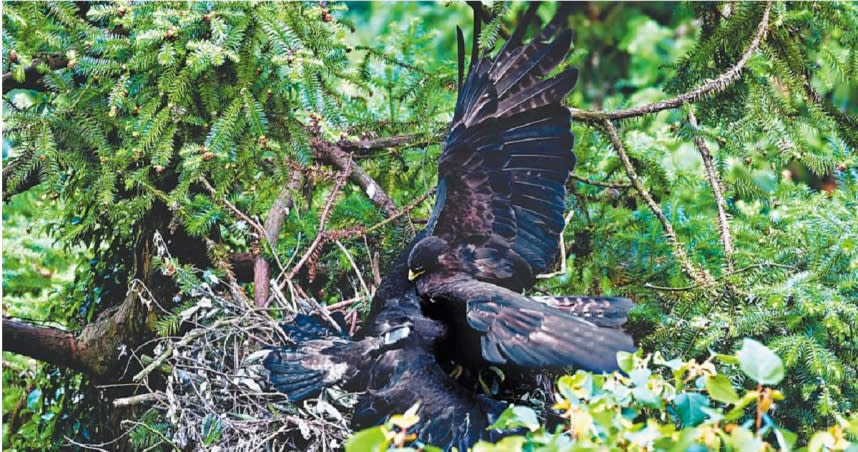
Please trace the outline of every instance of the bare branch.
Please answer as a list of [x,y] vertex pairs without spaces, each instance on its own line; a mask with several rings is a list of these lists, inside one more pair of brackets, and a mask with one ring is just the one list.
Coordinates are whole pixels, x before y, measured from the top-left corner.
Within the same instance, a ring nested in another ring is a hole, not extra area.
[[108,315],[103,315],[93,322],[88,324],[79,332],[69,332],[50,327],[35,325],[3,317],[2,322],[3,350],[31,357],[38,360],[79,371],[95,378],[107,378],[120,367],[115,364],[122,346],[137,343],[140,332],[138,322],[146,314],[146,310],[136,291],[130,290],[124,302]]
[[575,174],[570,174],[572,179],[583,183],[591,185],[604,187],[609,188],[622,189],[631,187],[631,184],[628,183],[616,182],[596,181],[579,176]]
[[701,100],[707,96],[724,90],[739,78],[744,67],[750,58],[758,49],[768,29],[772,0],[766,4],[761,21],[758,26],[754,37],[744,53],[737,63],[717,78],[709,81],[688,92],[679,95],[673,98],[624,110],[610,112],[585,110],[570,108],[573,118],[592,123],[599,123],[606,119],[614,120],[631,118],[675,108],[687,103],[691,103]]
[[[713,157],[704,140],[701,136],[695,135],[693,140],[702,158],[706,173],[706,178],[713,192],[716,202],[718,213],[718,224],[720,237],[724,250],[728,272],[733,270],[733,263],[732,256],[734,249],[726,211],[726,202],[724,197],[723,188],[720,178],[713,161]],[[689,110],[688,117],[689,123],[696,131],[698,128],[698,124],[693,111]]]
[[336,179],[336,183],[324,207],[320,216],[318,229],[316,237],[301,259],[294,265],[287,278],[291,280],[303,266],[314,254],[319,246],[326,240],[325,227],[334,202],[347,177],[349,176],[352,165],[350,156],[345,164],[342,174]]
[[122,398],[114,399],[112,403],[114,407],[122,407],[133,406],[146,403],[152,403],[165,399],[164,395],[157,393],[146,393]]
[[317,123],[311,126],[311,131],[314,137],[311,142],[311,146],[317,158],[321,161],[333,166],[341,171],[349,167],[348,178],[360,186],[373,203],[380,208],[387,218],[397,214],[398,210],[393,201],[376,181],[358,165],[352,165],[350,155],[339,146],[322,139],[320,129]]
[[89,370],[81,360],[78,343],[74,333],[51,327],[39,326],[3,317],[2,322],[3,350],[33,358],[42,361],[84,372]]
[[[266,215],[263,226],[265,233],[265,238],[272,251],[276,250],[279,234],[289,209],[294,205],[294,194],[300,187],[303,182],[303,175],[298,168],[294,168],[286,187],[280,192]],[[254,254],[254,303],[258,306],[267,306],[270,293],[270,282],[271,278],[270,265],[261,252],[257,244]]]
[[404,148],[421,147],[430,145],[443,139],[443,133],[437,133],[433,135],[417,134],[402,135],[372,139],[362,139],[358,141],[341,140],[335,144],[344,151],[364,155],[374,151],[400,147]]
[[659,206],[654,200],[640,180],[624,148],[614,125],[610,120],[604,119],[603,124],[615,149],[618,154],[632,184],[661,223],[668,241],[673,249],[673,253],[685,273],[697,283],[702,285],[712,282],[711,276],[707,273],[696,268],[687,255],[682,244],[678,240],[676,232]]

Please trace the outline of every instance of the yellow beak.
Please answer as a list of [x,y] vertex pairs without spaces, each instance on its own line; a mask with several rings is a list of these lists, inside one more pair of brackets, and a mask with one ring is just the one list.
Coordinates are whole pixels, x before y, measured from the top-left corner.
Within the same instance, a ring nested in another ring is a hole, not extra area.
[[413,281],[417,278],[425,273],[425,269],[424,271],[413,272],[410,268],[408,274],[408,279],[409,281]]

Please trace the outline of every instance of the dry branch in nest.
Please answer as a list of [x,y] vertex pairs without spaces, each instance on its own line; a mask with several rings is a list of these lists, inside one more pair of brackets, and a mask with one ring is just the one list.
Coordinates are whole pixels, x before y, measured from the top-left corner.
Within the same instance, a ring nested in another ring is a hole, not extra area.
[[350,432],[347,411],[352,402],[349,396],[331,391],[317,399],[308,401],[299,406],[293,405],[283,394],[265,390],[267,372],[262,365],[267,345],[284,343],[286,338],[270,314],[277,309],[256,307],[245,298],[236,297],[236,283],[209,277],[192,291],[193,306],[179,314],[189,328],[183,335],[159,338],[152,358],[137,357],[144,366],[132,379],[140,385],[138,394],[113,401],[114,406],[146,406],[149,411],[137,420],[123,423],[133,441],[144,438],[147,445],[161,444],[183,450],[220,447],[224,450],[258,450],[262,447],[273,450],[335,450],[341,448]]

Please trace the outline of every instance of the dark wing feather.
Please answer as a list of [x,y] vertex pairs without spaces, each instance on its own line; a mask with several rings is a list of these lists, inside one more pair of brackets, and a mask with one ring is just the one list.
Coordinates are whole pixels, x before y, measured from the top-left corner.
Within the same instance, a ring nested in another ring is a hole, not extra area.
[[535,7],[531,7],[510,39],[494,58],[472,59],[470,72],[459,94],[452,126],[439,162],[439,186],[444,188],[444,196],[438,196],[429,230],[459,250],[459,261],[463,269],[477,278],[515,290],[531,287],[535,275],[548,269],[555,259],[565,208],[565,183],[575,163],[571,150],[573,142],[570,112],[561,104],[577,79],[577,70],[571,69],[550,78],[544,78],[564,60],[571,44],[571,31],[557,33],[564,18],[555,18],[529,45],[520,43],[528,23],[535,13]]
[[616,351],[635,351],[632,337],[616,329],[600,327],[569,312],[531,300],[519,294],[495,285],[465,278],[459,278],[433,285],[428,295],[465,307],[468,326],[479,333],[483,359],[496,364],[512,363],[527,367],[555,367],[572,366],[593,371],[612,371],[617,369]]
[[618,297],[584,296],[535,296],[530,299],[567,312],[602,327],[619,327],[626,322],[628,313],[635,305],[630,299]]

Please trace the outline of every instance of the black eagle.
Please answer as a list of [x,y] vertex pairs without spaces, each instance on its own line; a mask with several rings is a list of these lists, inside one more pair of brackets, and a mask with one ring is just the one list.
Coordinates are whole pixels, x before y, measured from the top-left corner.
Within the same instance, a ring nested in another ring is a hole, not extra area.
[[[352,427],[357,430],[379,424],[392,414],[403,413],[418,402],[420,422],[410,430],[422,441],[448,450],[454,447],[464,451],[480,440],[496,441],[509,432],[487,430],[508,405],[460,384],[448,375],[438,361],[437,355],[448,334],[447,327],[441,322],[425,316],[422,309],[423,301],[412,284],[407,281],[407,258],[411,245],[400,256],[381,284],[373,301],[379,305],[378,310],[357,337],[350,338],[338,332],[319,317],[301,315],[281,327],[296,345],[276,348],[266,358],[264,363],[269,372],[269,380],[275,389],[286,394],[292,402],[297,402],[318,394],[325,387],[336,384],[359,395],[352,419]],[[412,245],[422,238],[422,234],[413,241]]]
[[459,29],[459,92],[454,119],[440,160],[437,202],[426,228],[404,250],[384,278],[374,298],[366,325],[354,339],[336,333],[315,317],[300,317],[282,327],[296,344],[277,348],[264,360],[273,386],[294,401],[307,399],[333,383],[360,393],[353,419],[355,429],[378,424],[391,414],[403,412],[419,401],[421,422],[413,428],[422,442],[448,448],[464,449],[483,439],[493,441],[508,433],[486,430],[507,406],[448,376],[448,360],[478,368],[493,364],[533,367],[577,366],[584,369],[609,371],[616,368],[615,351],[634,349],[631,338],[617,329],[633,305],[628,299],[605,297],[526,297],[521,294],[555,261],[560,233],[564,229],[565,184],[574,165],[570,112],[561,104],[576,82],[577,70],[572,68],[550,75],[565,58],[571,44],[571,32],[564,29],[568,6],[561,3],[555,16],[528,45],[521,42],[538,5],[531,4],[513,35],[494,57],[479,58],[477,43],[480,22],[477,13],[469,74],[464,81],[464,42]]
[[[577,82],[577,69],[573,68],[548,76],[565,59],[571,44],[571,31],[562,27],[566,22],[565,4],[554,18],[527,46],[520,43],[527,25],[519,26],[497,55],[477,60],[475,51],[466,83],[460,89],[454,118],[438,166],[438,197],[426,228],[427,236],[416,244],[409,255],[409,279],[415,281],[419,294],[441,305],[427,310],[449,324],[459,355],[457,361],[475,363],[480,356],[490,363],[535,367],[573,366],[595,371],[616,370],[616,352],[635,350],[630,336],[616,329],[604,327],[571,311],[540,303],[519,294],[533,285],[537,274],[547,271],[558,253],[559,237],[564,228],[565,185],[575,163],[570,111],[561,104]],[[624,314],[631,305],[626,299],[607,306]],[[537,10],[532,4],[521,23],[526,24]]]

